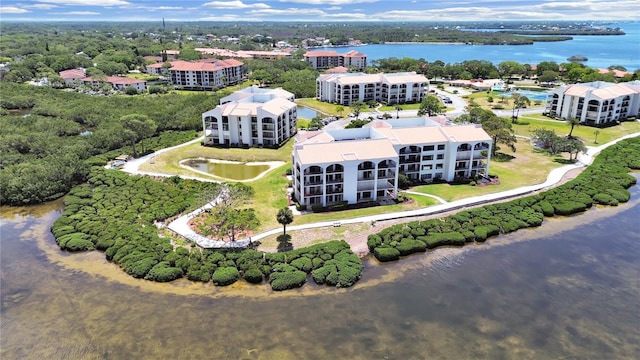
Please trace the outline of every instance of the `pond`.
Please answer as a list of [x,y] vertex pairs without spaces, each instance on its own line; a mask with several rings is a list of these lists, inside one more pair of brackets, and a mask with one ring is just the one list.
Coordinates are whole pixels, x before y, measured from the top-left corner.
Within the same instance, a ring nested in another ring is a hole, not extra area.
[[297,113],[299,118],[302,118],[311,120],[315,118],[318,114],[318,112],[312,109],[307,108],[302,106],[298,106],[297,109]]
[[190,159],[179,162],[180,164],[191,168],[197,171],[204,172],[219,177],[232,180],[240,181],[253,179],[261,175],[270,169],[270,165],[265,163],[246,163],[205,159]]

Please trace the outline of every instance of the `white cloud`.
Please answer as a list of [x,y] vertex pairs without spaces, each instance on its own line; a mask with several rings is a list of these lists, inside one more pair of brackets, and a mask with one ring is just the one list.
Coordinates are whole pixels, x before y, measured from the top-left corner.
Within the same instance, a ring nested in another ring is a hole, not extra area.
[[0,14],[17,14],[28,13],[29,11],[25,9],[20,8],[13,6],[0,6]]
[[286,9],[272,9],[252,10],[247,13],[254,15],[268,15],[291,16],[296,15],[319,16],[323,16],[328,15],[324,11],[317,9],[309,9],[291,8]]
[[129,5],[130,3],[126,1],[122,0],[35,0],[38,2],[58,4],[64,5],[79,6],[98,6],[103,7],[116,6],[120,6]]
[[343,8],[340,6],[332,6],[328,8],[325,10],[331,11],[336,10],[340,10]]
[[374,3],[379,1],[377,0],[280,0],[280,2],[293,3],[311,4],[316,5],[347,5],[361,3]]
[[203,4],[202,6],[207,7],[211,7],[221,9],[239,9],[252,8],[267,9],[271,7],[267,4],[261,3],[257,3],[249,5],[244,3],[239,0],[233,1],[214,1]]
[[47,10],[59,7],[57,5],[47,4],[33,4],[31,5],[23,5],[24,8],[34,9],[43,10]]
[[69,15],[79,15],[86,16],[99,15],[101,14],[97,12],[87,11],[69,11],[71,12],[66,12],[54,13],[52,14]]
[[182,10],[183,8],[184,7],[176,6],[162,6],[155,8],[158,10]]

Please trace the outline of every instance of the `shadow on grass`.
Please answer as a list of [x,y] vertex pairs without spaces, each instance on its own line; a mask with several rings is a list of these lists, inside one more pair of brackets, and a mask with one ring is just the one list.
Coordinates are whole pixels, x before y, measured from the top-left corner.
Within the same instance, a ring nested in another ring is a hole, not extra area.
[[552,161],[563,165],[573,164],[577,161],[576,160],[572,160],[561,158],[557,158]]
[[497,152],[496,154],[491,157],[492,162],[493,161],[500,162],[508,162],[516,158],[515,157],[515,156],[507,154],[501,152]]
[[288,233],[287,235],[279,235],[277,238],[278,245],[277,247],[277,251],[280,252],[288,251],[293,250],[293,246],[291,242],[291,237]]

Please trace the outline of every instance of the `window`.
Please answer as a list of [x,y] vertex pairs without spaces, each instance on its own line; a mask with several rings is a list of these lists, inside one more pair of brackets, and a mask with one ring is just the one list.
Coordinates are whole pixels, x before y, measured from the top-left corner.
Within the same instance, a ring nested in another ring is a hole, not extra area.
[[436,169],[443,169],[443,165],[442,163],[438,163],[437,165],[436,163]]
[[427,145],[423,147],[423,151],[433,151],[434,149],[434,145]]
[[444,158],[444,154],[438,154],[436,158],[438,160],[443,160]]
[[438,145],[437,149],[440,150],[445,150],[445,145],[443,144],[439,144],[441,145]]
[[428,164],[430,165],[422,165],[422,169],[423,171],[426,170],[432,170],[433,166],[434,165]]
[[424,161],[430,161],[434,159],[434,156],[432,155],[425,155],[427,156],[423,156],[422,159]]

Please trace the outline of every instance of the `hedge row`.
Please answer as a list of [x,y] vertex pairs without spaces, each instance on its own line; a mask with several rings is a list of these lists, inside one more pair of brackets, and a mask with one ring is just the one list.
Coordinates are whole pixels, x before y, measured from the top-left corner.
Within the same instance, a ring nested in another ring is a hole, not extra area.
[[394,225],[368,237],[368,248],[380,262],[396,260],[403,256],[441,246],[450,245],[461,246],[468,242],[481,242],[500,233],[509,233],[523,228],[540,226],[545,218],[556,215],[570,215],[582,212],[596,204],[613,205],[628,201],[630,197],[629,187],[636,183],[636,178],[629,174],[630,170],[640,169],[640,136],[622,141],[604,150],[591,165],[575,179],[560,186],[537,195],[533,195],[503,203],[488,205],[470,210],[465,210],[443,218]]
[[168,238],[159,237],[154,221],[162,221],[196,206],[198,194],[220,185],[181,179],[177,177],[156,180],[146,177],[131,176],[122,172],[95,168],[92,172],[87,183],[76,187],[64,198],[65,209],[62,215],[53,225],[51,229],[61,249],[69,251],[103,250],[107,259],[117,264],[131,276],[161,282],[171,281],[185,276],[192,281],[209,282],[219,286],[232,284],[241,278],[251,283],[262,283],[266,278],[274,290],[283,290],[302,286],[310,274],[317,283],[340,287],[352,286],[361,276],[362,263],[345,242],[335,241],[283,253],[267,254],[253,250],[214,250],[195,247],[190,250],[180,247],[175,249]]

